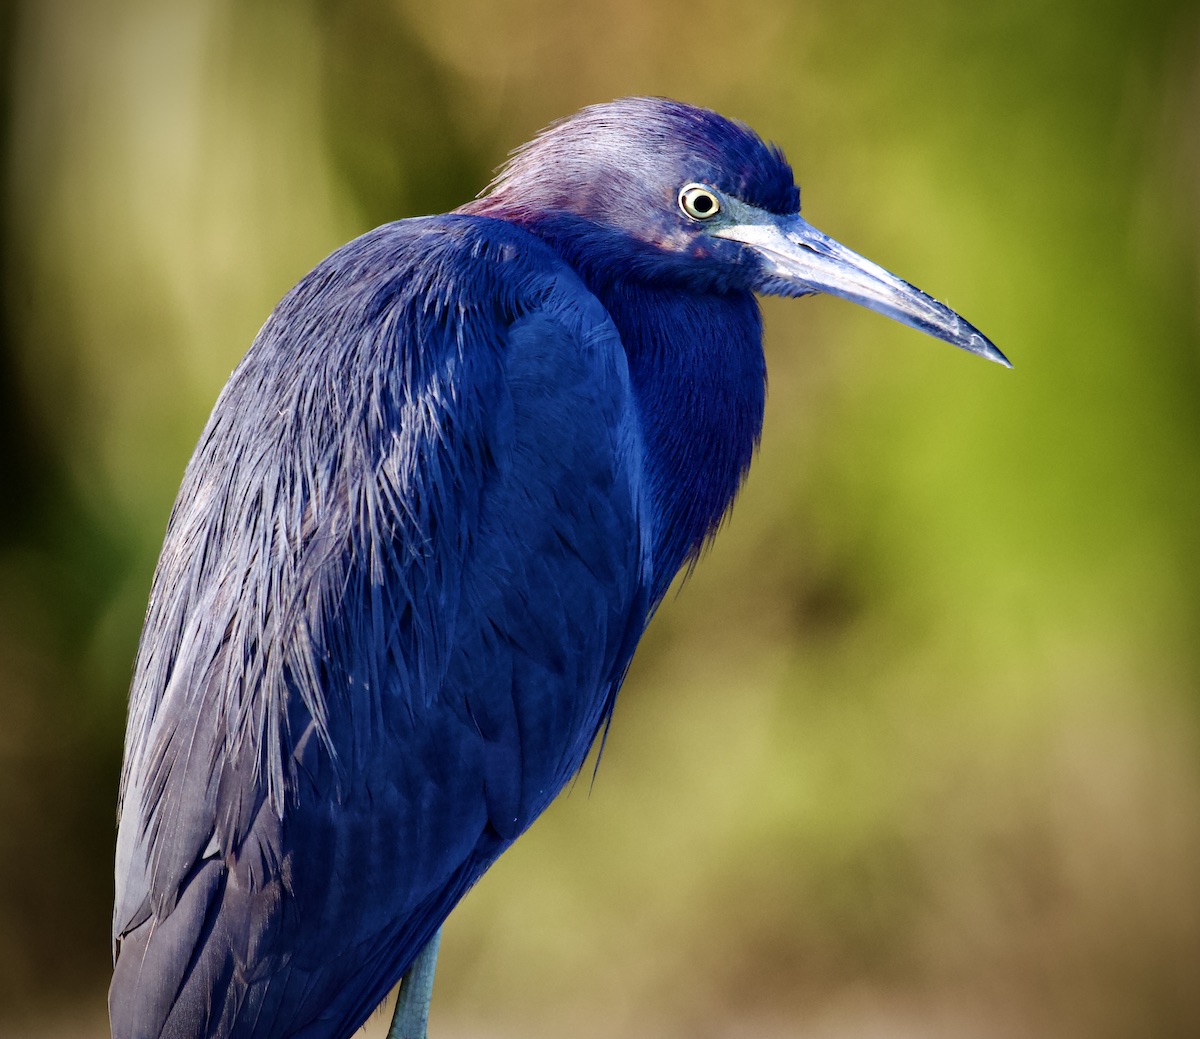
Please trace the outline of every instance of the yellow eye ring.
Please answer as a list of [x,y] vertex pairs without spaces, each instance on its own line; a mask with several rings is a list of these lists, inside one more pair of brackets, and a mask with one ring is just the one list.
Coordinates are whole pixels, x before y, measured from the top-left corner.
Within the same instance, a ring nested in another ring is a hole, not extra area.
[[689,183],[680,190],[678,198],[678,203],[681,209],[688,217],[698,220],[707,220],[717,215],[721,207],[719,197],[712,191],[703,185],[695,183]]

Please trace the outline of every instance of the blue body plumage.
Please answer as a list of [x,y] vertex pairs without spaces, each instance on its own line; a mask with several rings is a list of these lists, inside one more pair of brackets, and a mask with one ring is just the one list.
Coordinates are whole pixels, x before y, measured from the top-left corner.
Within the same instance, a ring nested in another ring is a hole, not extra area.
[[765,379],[756,291],[844,294],[981,354],[1000,357],[969,325],[903,283],[828,251],[823,281],[777,244],[809,233],[785,159],[741,125],[673,101],[633,98],[583,111],[523,148],[487,195],[452,215],[406,220],[376,229],[331,254],[283,298],[222,393],[185,474],[154,581],[131,694],[118,847],[111,1016],[115,1039],[276,1036],[345,1039],[387,994],[459,899],[576,773],[606,720],[641,633],[672,577],[716,529],[747,469],[761,429]]

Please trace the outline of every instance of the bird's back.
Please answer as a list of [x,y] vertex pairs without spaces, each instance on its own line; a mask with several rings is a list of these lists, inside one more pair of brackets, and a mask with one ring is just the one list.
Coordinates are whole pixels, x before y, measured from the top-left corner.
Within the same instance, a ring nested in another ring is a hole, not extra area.
[[110,995],[114,1037],[298,1035],[339,1039],[354,1030],[388,991],[459,898],[577,771],[607,712],[648,613],[649,525],[642,482],[642,443],[621,342],[604,310],[563,263],[531,235],[492,219],[454,215],[389,225],[352,242],[319,265],[281,302],[219,399],[184,478],[155,578],[131,696],[119,837],[114,935],[118,958]]

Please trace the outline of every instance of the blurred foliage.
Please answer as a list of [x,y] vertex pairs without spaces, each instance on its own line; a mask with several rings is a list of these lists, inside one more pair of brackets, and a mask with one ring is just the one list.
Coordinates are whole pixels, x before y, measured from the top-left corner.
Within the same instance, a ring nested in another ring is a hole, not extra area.
[[762,452],[734,515],[686,589],[663,607],[634,665],[595,784],[586,773],[463,904],[448,925],[433,1024],[438,1035],[1184,1036],[1200,1034],[1200,638],[1200,17],[1190,4],[783,2],[614,3],[217,0],[16,0],[3,8],[3,307],[0,377],[0,1028],[38,1033],[69,1012],[79,1034],[102,1032],[115,797],[126,687],[156,551],[183,466],[220,386],[277,298],[327,251],[379,221],[450,208],[481,189],[507,150],[579,105],[629,93],[669,94],[743,118],[789,150],[813,223],[961,309],[1016,361],[1008,374],[834,300],[766,301],[771,394]]

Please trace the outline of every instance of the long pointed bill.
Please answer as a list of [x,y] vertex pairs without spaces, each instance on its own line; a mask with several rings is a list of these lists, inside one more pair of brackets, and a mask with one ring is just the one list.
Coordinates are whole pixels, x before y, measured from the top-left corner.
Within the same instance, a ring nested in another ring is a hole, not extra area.
[[761,219],[740,220],[712,232],[716,236],[738,241],[752,248],[763,260],[763,277],[759,290],[771,294],[796,295],[819,292],[834,295],[862,305],[969,352],[1011,368],[1010,362],[984,335],[957,314],[918,289],[832,239],[798,216],[780,217],[745,208]]

